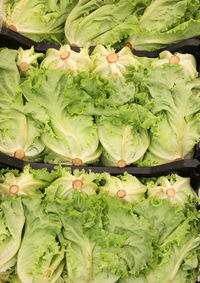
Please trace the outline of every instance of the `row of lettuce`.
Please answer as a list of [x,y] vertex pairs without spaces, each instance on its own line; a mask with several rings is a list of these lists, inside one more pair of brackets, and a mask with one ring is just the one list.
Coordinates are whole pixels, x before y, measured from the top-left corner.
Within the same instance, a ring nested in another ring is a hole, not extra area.
[[59,163],[74,165],[100,164],[106,166],[113,166],[124,167],[131,164],[139,166],[153,166],[187,158],[192,158],[195,144],[200,141],[200,82],[196,68],[195,58],[191,55],[178,53],[173,55],[167,51],[162,52],[159,58],[135,57],[127,46],[117,53],[113,48],[96,47],[89,57],[86,47],[78,53],[71,50],[69,46],[63,46],[60,50],[49,49],[46,55],[34,52],[33,48],[27,50],[19,49],[18,51],[4,48],[0,51],[0,152],[23,160],[58,164]]
[[171,1],[151,0],[72,0],[51,1],[41,0],[29,0],[25,2],[22,0],[15,0],[13,1],[3,0],[2,3],[3,24],[11,29],[20,33],[36,41],[53,42],[58,44],[63,43],[72,44],[78,46],[85,46],[102,44],[106,46],[108,45],[123,46],[127,41],[137,50],[153,50],[162,48],[170,44],[173,44],[189,38],[200,36],[200,21],[199,0],[169,0]]
[[98,283],[161,283],[172,282],[191,283],[196,282],[200,250],[199,217],[196,207],[197,197],[190,185],[190,179],[181,177],[175,174],[156,178],[146,178],[140,180],[133,176],[127,174],[115,177],[106,173],[98,174],[75,170],[73,174],[68,168],[57,167],[54,171],[34,170],[28,166],[22,171],[3,169],[0,173],[0,213],[1,217],[0,242],[0,276],[1,282],[24,283],[30,282],[83,283],[89,282]]

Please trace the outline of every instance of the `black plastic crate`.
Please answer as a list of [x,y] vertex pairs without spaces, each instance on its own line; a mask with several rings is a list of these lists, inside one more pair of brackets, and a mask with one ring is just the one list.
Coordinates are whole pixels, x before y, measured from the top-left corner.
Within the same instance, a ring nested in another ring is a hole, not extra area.
[[[49,48],[53,48],[58,49],[61,47],[58,45],[50,45],[36,42],[12,30],[5,27],[4,26],[0,32],[0,47],[5,47],[16,49],[20,47],[25,48],[31,48],[31,46],[34,46],[36,52],[46,52]],[[140,57],[148,57],[153,58],[158,57],[159,53],[163,51],[163,50],[167,50],[173,53],[175,52],[188,53],[192,54],[195,56],[197,63],[197,68],[199,72],[200,70],[200,39],[187,39],[177,44],[171,45],[165,48],[150,52],[146,51],[139,51],[133,50],[133,54]],[[80,47],[71,46],[71,49],[78,52],[80,51]],[[94,47],[90,47],[90,53],[93,51]]]
[[[91,171],[97,173],[108,172],[113,175],[119,175],[127,172],[137,177],[156,177],[169,174],[174,173],[178,174],[184,177],[191,177],[191,183],[196,192],[200,186],[200,161],[197,159],[184,159],[186,160],[181,160],[157,166],[151,167],[135,167],[129,166],[122,168],[115,167],[87,166],[82,166],[62,165],[63,167],[67,167],[71,168],[72,172],[77,169],[81,170],[83,169],[87,172]],[[45,168],[49,171],[53,170],[56,164],[51,164],[30,162],[22,160],[17,159],[13,157],[8,156],[4,154],[0,153],[0,168],[2,165],[5,167],[13,168],[21,170],[28,164],[34,169],[40,169]]]

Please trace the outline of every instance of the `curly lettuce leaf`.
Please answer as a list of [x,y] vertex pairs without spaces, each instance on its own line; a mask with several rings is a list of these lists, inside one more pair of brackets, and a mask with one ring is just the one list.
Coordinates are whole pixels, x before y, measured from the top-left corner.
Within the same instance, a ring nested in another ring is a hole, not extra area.
[[140,29],[140,33],[136,33],[128,39],[134,49],[137,50],[154,51],[152,50],[161,49],[167,47],[168,45],[175,44],[186,39],[187,39],[199,36],[200,32],[199,33],[200,27],[200,19],[191,19],[179,24],[171,29],[168,30],[164,32],[149,32],[145,30],[141,31]]
[[180,22],[180,19],[184,16],[187,5],[188,0],[170,0],[166,2],[167,1],[161,0],[154,0],[145,10],[145,11],[140,20],[141,27],[148,31],[159,32],[163,32],[168,30],[172,27],[178,25],[176,24]]
[[159,200],[153,200],[147,199],[142,202],[139,203],[134,206],[133,211],[139,215],[144,217],[145,219],[151,223],[152,229],[154,229],[155,230],[158,237],[158,243],[162,243],[164,239],[168,237],[173,231],[185,218],[182,208],[180,205],[172,205],[167,199]]
[[16,95],[16,91],[20,82],[20,76],[18,68],[16,63],[18,51],[5,48],[5,49],[0,50],[0,107],[1,109],[5,103],[8,107],[9,106],[11,102],[12,102]]
[[7,199],[2,201],[0,205],[0,262],[0,278],[9,277],[9,274],[12,273],[12,268],[16,263],[16,255],[21,244],[22,230],[25,222],[24,211],[22,204],[20,199]]
[[66,93],[66,103],[68,111],[71,115],[78,114],[83,114],[87,113],[90,115],[95,115],[99,116],[106,115],[106,116],[119,114],[121,111],[118,106],[122,106],[125,104],[130,103],[134,101],[135,89],[135,83],[131,81],[130,82],[126,82],[120,77],[109,79],[101,78],[97,75],[91,74],[86,74],[78,77],[80,90],[73,93],[73,97],[70,92]]
[[[152,269],[152,267],[156,264],[157,260],[156,252],[157,251],[153,250],[154,241],[157,241],[157,237],[154,230],[152,228],[149,221],[137,215],[129,208],[120,204],[120,200],[117,201],[109,201],[108,204],[107,223],[106,228],[109,232],[114,233],[118,235],[125,235],[126,239],[123,245],[123,249],[118,250],[119,255],[125,262],[129,272],[122,275],[122,278],[131,275],[137,275],[145,273]],[[151,256],[154,254],[156,256]]]
[[17,273],[20,280],[25,283],[32,282],[50,282],[59,278],[61,274],[64,267],[63,259],[64,257],[64,251],[57,240],[57,237],[61,230],[61,223],[59,219],[56,215],[52,214],[46,214],[44,206],[40,199],[36,198],[23,199],[23,202],[26,220],[25,230],[21,246],[18,253],[17,262]]
[[[197,275],[198,261],[197,259],[199,251],[200,239],[199,235],[193,231],[190,231],[189,219],[187,219],[177,227],[175,231],[166,239],[161,246],[161,251],[162,255],[161,262],[158,268],[150,272],[146,277],[148,282],[153,282],[157,283],[161,282],[166,283],[171,281],[176,283],[187,282],[195,282]],[[190,270],[193,270],[193,278],[191,278]],[[187,262],[189,263],[187,266]]]
[[[119,278],[115,271],[117,267],[116,264],[118,261],[119,257],[115,256],[115,262],[113,262],[113,258],[108,257],[111,255],[114,256],[114,253],[109,253],[105,247],[112,244],[113,239],[111,234],[109,238],[102,238],[103,234],[105,236],[102,226],[102,219],[105,207],[105,196],[100,197],[96,195],[80,195],[77,191],[73,195],[73,199],[65,201],[60,204],[54,201],[48,204],[48,211],[58,214],[62,222],[63,228],[62,233],[59,237],[60,242],[66,251],[65,257],[66,261],[66,271],[64,277],[67,281],[80,282],[101,282],[112,283],[116,282]],[[103,262],[103,253],[107,255],[107,261]]]

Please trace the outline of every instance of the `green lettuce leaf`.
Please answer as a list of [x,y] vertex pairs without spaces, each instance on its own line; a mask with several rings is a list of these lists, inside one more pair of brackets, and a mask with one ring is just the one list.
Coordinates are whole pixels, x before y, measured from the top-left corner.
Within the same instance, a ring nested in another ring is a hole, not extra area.
[[5,49],[0,50],[0,108],[2,108],[3,104],[7,104],[9,106],[11,102],[12,102],[16,95],[16,91],[20,82],[20,76],[16,62],[17,58],[17,52],[18,51],[5,48]]
[[150,283],[148,282],[147,282],[145,277],[144,276],[140,277],[129,276],[128,278],[122,279],[119,280],[119,283]]
[[61,228],[61,223],[57,216],[53,214],[48,215],[45,211],[45,208],[40,199],[32,198],[23,199],[23,203],[25,212],[26,222],[24,235],[18,255],[17,260],[17,272],[18,276],[22,283],[35,282],[55,282],[60,276],[64,267],[64,263],[63,261],[64,255],[64,251],[60,245],[56,238],[60,232]]
[[0,205],[0,278],[10,277],[9,276],[12,272],[12,268],[16,263],[16,255],[21,243],[22,231],[24,224],[25,220],[23,207],[20,199],[7,199],[2,201]]
[[120,77],[108,79],[99,77],[98,75],[92,74],[86,74],[78,77],[80,90],[75,92],[74,90],[73,97],[70,92],[66,93],[66,102],[68,111],[71,115],[78,114],[83,114],[87,113],[90,115],[95,115],[100,116],[105,115],[107,116],[117,114],[121,111],[118,106],[122,106],[127,103],[130,103],[134,101],[135,89],[135,85],[133,81],[127,82]]
[[139,29],[133,29],[132,34],[129,39],[131,44],[134,49],[139,50],[145,50],[150,51],[163,48],[170,44],[174,44],[186,39],[199,36],[200,24],[199,1],[197,0],[192,1],[182,0],[181,1],[177,0],[173,1],[173,0],[166,1],[162,0],[154,0],[156,1],[151,1],[150,5],[146,8],[143,14],[139,20]]
[[[190,229],[189,220],[187,219],[177,227],[175,231],[164,241],[161,247],[162,258],[160,264],[158,268],[150,272],[147,276],[147,282],[152,282],[159,283],[161,282],[166,283],[171,281],[176,283],[187,282],[195,282],[196,278],[190,278],[190,269],[196,270],[196,276],[197,278],[197,274],[198,262],[197,258],[199,251],[200,238],[199,235],[191,233]],[[187,266],[186,262],[193,262],[192,266]]]
[[153,249],[154,241],[157,241],[157,237],[154,230],[152,228],[149,221],[135,214],[129,206],[121,205],[119,200],[117,201],[109,201],[108,204],[107,222],[106,228],[109,232],[114,233],[118,235],[126,235],[126,240],[124,241],[123,248],[116,251],[120,257],[125,263],[128,269],[128,273],[123,273],[122,278],[132,274],[133,275],[137,275],[147,273],[157,262],[156,251]]
[[200,32],[199,33],[200,27],[200,19],[194,20],[195,19],[191,19],[179,24],[171,29],[168,30],[164,32],[149,32],[145,30],[141,31],[138,33],[134,35],[129,38],[129,41],[134,49],[137,50],[154,51],[152,50],[161,49],[167,47],[168,45],[175,44],[184,40],[187,39],[199,36]]
[[107,283],[116,282],[119,277],[110,273],[106,267],[100,268],[99,263],[101,255],[101,251],[99,247],[95,247],[95,243],[91,242],[88,238],[84,233],[79,221],[71,217],[61,216],[64,229],[63,234],[64,239],[68,241],[68,244],[66,250],[66,259],[68,275],[68,280],[69,280],[75,283],[82,282],[103,282],[102,281]]
[[159,200],[153,200],[147,199],[142,202],[139,203],[134,206],[133,211],[139,215],[144,217],[145,219],[151,223],[152,229],[154,229],[155,230],[158,237],[158,243],[162,243],[165,238],[169,236],[172,231],[178,227],[178,226],[185,218],[182,208],[180,205],[172,205],[167,199]]
[[[88,282],[98,283],[102,282],[111,283],[117,282],[119,276],[115,274],[119,257],[115,256],[116,260],[114,263],[113,260],[114,253],[111,253],[105,248],[113,244],[113,239],[111,234],[109,238],[103,238],[104,232],[102,229],[102,219],[104,211],[106,205],[105,200],[107,196],[89,195],[81,195],[77,192],[74,192],[72,200],[63,201],[59,203],[53,202],[48,204],[48,211],[52,213],[57,213],[61,219],[63,226],[62,233],[59,237],[60,241],[65,248],[66,252],[66,271],[64,275],[65,280],[75,282]],[[103,252],[107,257],[107,261],[103,262]],[[119,238],[117,242],[121,242]],[[111,258],[108,256],[112,255]]]
[[[75,193],[75,198],[69,201],[65,201],[60,204],[53,202],[48,204],[48,211],[55,212],[59,215],[62,221],[63,225],[62,235],[59,239],[66,248],[67,275],[67,279],[76,282],[85,282],[89,281],[94,282],[99,282],[104,279],[107,282],[116,282],[119,277],[127,277],[129,272],[135,275],[154,264],[152,244],[155,237],[148,222],[132,213],[130,206],[123,205],[119,199],[115,198],[108,198],[108,195],[104,193],[97,195],[82,195]],[[117,221],[120,217],[121,221]]]
[[187,5],[188,4],[186,3],[191,1],[183,0],[170,0],[166,2],[167,1],[159,0],[154,0],[145,10],[145,11],[140,20],[141,27],[149,31],[158,32],[163,32],[168,30],[172,27],[176,26],[180,21],[180,19],[184,16]]

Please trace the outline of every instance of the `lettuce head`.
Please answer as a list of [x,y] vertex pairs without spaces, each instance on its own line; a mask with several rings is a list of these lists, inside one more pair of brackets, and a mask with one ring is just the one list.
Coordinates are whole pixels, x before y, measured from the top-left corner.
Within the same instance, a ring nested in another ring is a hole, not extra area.
[[166,50],[159,54],[160,59],[159,59],[152,63],[153,66],[155,67],[170,63],[173,64],[177,64],[181,65],[184,71],[185,77],[191,78],[192,79],[198,76],[197,67],[195,57],[191,54],[184,54],[178,53],[178,52],[173,55],[172,53]]
[[51,48],[48,49],[46,55],[45,59],[43,60],[41,64],[41,68],[50,69],[56,69],[63,70],[67,72],[73,72],[75,76],[77,73],[84,72],[90,72],[92,67],[92,62],[89,56],[87,48],[83,48],[79,51],[81,52],[76,52],[71,49],[69,45],[64,45],[58,50]]
[[104,46],[100,45],[98,45],[94,50],[92,53],[91,58],[93,62],[93,69],[92,73],[97,74],[102,77],[109,79],[110,78],[114,78],[119,77],[123,79],[124,79],[128,76],[131,76],[134,71],[138,69],[141,65],[141,64],[137,58],[132,54],[131,50],[127,47],[122,48],[117,54],[114,49],[110,47],[105,48]]
[[60,43],[64,40],[64,25],[66,18],[76,1],[70,0],[53,1],[39,0],[30,0],[26,1],[22,0],[13,1],[3,0],[3,21],[6,26],[11,29],[18,32],[23,35],[35,41],[40,42],[40,41]]
[[[42,154],[45,147],[41,139],[41,135],[42,131],[41,125],[37,123],[34,119],[18,110],[14,106],[9,109],[3,109],[0,113],[0,152],[19,159],[29,161],[40,161],[42,158]],[[20,105],[20,109],[22,110],[24,106]]]
[[45,194],[47,199],[71,199],[72,197],[73,191],[75,191],[86,194],[90,195],[95,194],[98,188],[97,183],[96,185],[95,181],[97,177],[95,173],[90,172],[89,174],[84,172],[82,169],[82,171],[74,170],[73,175],[65,168],[61,168],[57,171],[59,171],[58,176],[45,190]]
[[95,162],[99,157],[101,153],[101,149],[99,146],[99,139],[96,125],[92,116],[86,115],[70,115],[67,106],[67,98],[75,93],[81,93],[79,86],[76,82],[76,78],[71,74],[58,70],[40,70],[37,74],[32,76],[21,85],[22,92],[29,103],[27,103],[27,110],[33,117],[44,125],[44,129],[41,138],[46,147],[46,151],[45,162],[50,163],[60,163],[76,165],[82,166],[81,165]]
[[154,107],[152,107],[152,111],[159,117],[157,124],[151,128],[151,142],[142,164],[148,166],[158,165],[186,158],[192,158],[194,146],[200,139],[200,95],[199,97],[200,89],[200,83],[198,79],[189,80],[185,75],[182,67],[178,64],[172,64],[168,63],[151,70],[147,76],[143,81],[151,96],[154,103]]
[[107,173],[104,173],[100,178],[100,184],[99,188],[100,192],[107,191],[108,191],[110,196],[112,197],[116,196],[126,202],[130,202],[134,204],[141,201],[145,198],[145,193],[147,189],[145,185],[144,185],[134,176],[125,173],[123,176],[115,177]]

